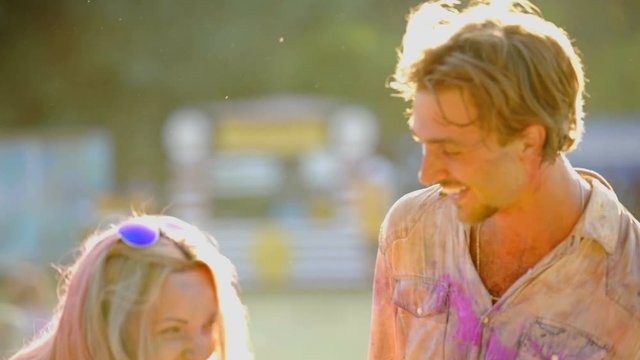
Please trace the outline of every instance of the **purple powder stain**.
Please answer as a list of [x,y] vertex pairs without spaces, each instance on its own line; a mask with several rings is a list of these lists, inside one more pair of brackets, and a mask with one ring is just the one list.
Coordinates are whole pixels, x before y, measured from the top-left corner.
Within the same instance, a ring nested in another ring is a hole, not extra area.
[[[451,281],[449,276],[445,275],[444,279],[449,285],[450,290],[449,295],[449,302],[451,307],[456,310],[458,317],[458,322],[455,332],[455,338],[464,344],[469,344],[475,346],[480,346],[482,334],[482,325],[480,316],[476,314],[473,304],[473,299],[467,295],[460,284]],[[503,344],[500,340],[498,334],[494,333],[488,340],[485,358],[491,360],[508,360],[517,358],[517,349]]]
[[530,339],[527,339],[525,345],[527,347],[532,350],[538,354],[542,354],[544,353],[544,349],[542,345],[535,341]]
[[[536,355],[549,356],[548,353],[551,352],[550,350],[543,345],[534,340],[529,338],[528,340],[527,338],[526,344],[527,350],[533,351]],[[562,360],[568,358],[569,356],[563,352],[559,352],[555,354],[557,355],[559,360]]]
[[438,309],[439,310],[443,309],[446,305],[447,298],[448,294],[448,284],[446,281],[443,285],[442,283],[436,285],[435,290],[436,297],[435,299],[436,303],[434,307]]
[[455,332],[455,338],[464,343],[479,346],[481,339],[481,322],[479,316],[475,313],[472,300],[463,290],[459,284],[451,282],[448,276],[445,276],[445,280],[450,284],[450,305],[455,309],[458,316],[458,323]]
[[497,335],[493,334],[490,338],[487,347],[486,355],[486,359],[491,360],[506,360],[515,359],[517,355],[517,350],[504,345],[499,339]]

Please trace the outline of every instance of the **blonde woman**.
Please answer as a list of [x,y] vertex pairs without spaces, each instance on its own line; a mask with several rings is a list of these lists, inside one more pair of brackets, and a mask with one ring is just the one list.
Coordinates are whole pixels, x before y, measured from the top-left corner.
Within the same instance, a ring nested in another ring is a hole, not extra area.
[[58,360],[79,359],[151,359],[158,360],[181,359],[251,359],[248,342],[245,310],[238,297],[235,287],[235,271],[230,261],[219,252],[213,239],[193,226],[174,217],[145,215],[133,217],[107,230],[90,236],[81,246],[80,255],[76,262],[62,273],[61,296],[52,321],[37,338],[11,358],[11,360],[36,359]]

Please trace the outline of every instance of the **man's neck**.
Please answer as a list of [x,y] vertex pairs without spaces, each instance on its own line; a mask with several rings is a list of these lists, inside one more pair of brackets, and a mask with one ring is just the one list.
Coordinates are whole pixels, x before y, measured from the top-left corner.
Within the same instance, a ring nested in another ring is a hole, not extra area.
[[528,251],[545,254],[551,250],[569,235],[581,216],[585,205],[588,185],[586,181],[580,177],[565,158],[561,156],[553,163],[542,164],[531,181],[529,187],[514,206],[500,211],[484,222],[483,230],[489,238],[496,242],[507,251],[511,252]]

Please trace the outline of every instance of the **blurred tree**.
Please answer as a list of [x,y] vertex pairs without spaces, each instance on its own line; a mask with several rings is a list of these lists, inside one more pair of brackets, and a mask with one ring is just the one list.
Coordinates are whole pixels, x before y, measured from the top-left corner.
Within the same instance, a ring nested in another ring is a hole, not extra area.
[[[393,70],[408,8],[421,2],[414,0],[325,0],[263,0],[259,1],[197,0],[179,3],[165,0],[59,1],[5,0],[0,2],[0,121],[2,129],[39,128],[65,126],[99,126],[108,128],[115,136],[118,178],[122,183],[139,180],[160,181],[164,178],[163,155],[160,138],[161,127],[168,114],[177,107],[214,100],[249,96],[275,92],[300,92],[332,96],[369,105],[381,119],[383,128],[383,150],[390,150],[398,134],[405,132],[402,101],[391,97],[384,83]],[[640,55],[640,27],[633,17],[640,12],[638,0],[567,0],[563,1],[539,0],[537,4],[548,18],[564,26],[583,51],[589,79],[588,111],[638,111],[640,105],[634,97],[640,90],[640,75],[636,70]]]

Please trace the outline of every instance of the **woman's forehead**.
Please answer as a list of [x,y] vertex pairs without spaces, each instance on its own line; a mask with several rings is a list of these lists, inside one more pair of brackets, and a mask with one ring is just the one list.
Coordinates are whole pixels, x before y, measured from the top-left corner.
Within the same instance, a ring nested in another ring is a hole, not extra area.
[[181,317],[187,319],[195,315],[206,316],[216,310],[217,306],[214,284],[212,278],[207,269],[200,267],[194,267],[186,270],[177,271],[169,274],[165,280],[161,289],[157,303],[157,308],[159,319],[166,317]]

